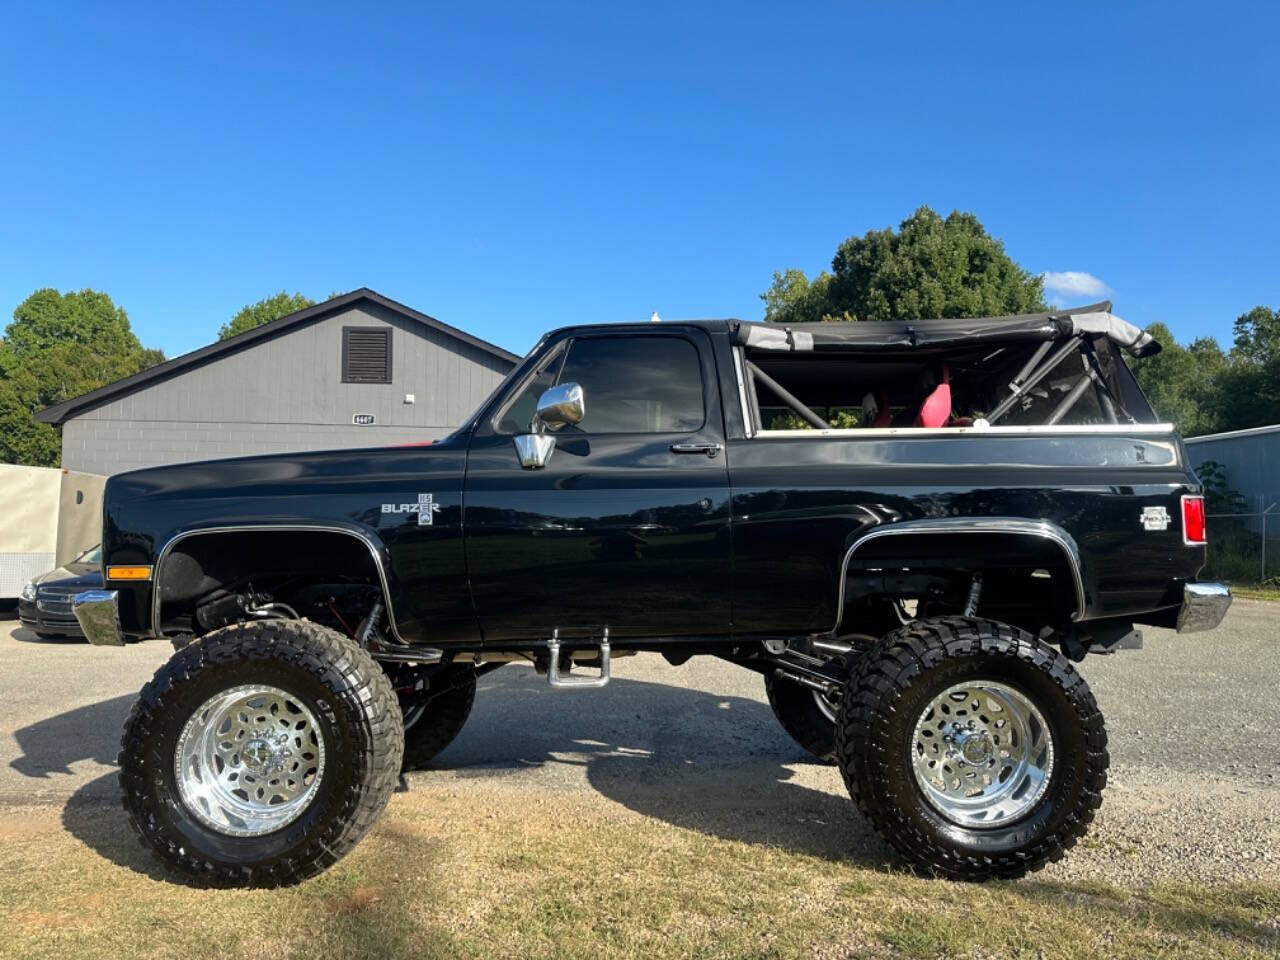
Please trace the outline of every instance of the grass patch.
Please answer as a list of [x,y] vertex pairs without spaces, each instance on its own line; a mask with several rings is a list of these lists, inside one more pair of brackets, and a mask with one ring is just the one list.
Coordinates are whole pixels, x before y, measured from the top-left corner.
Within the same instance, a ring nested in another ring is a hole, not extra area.
[[1233,596],[1249,599],[1271,601],[1280,601],[1280,588],[1275,587],[1242,585],[1232,584],[1230,588]]
[[728,957],[945,957],[1144,958],[1155,956],[1273,959],[1280,951],[1280,883],[1233,886],[1159,885],[1128,891],[1098,881],[955,884],[714,836],[674,826],[585,797],[534,805],[501,796],[428,788],[397,796],[375,832],[338,867],[314,881],[280,891],[202,891],[175,884],[154,873],[145,850],[110,839],[126,827],[112,807],[89,811],[69,832],[54,813],[0,845],[0,954],[7,958],[93,958],[116,955],[144,958],[443,957],[599,958]]

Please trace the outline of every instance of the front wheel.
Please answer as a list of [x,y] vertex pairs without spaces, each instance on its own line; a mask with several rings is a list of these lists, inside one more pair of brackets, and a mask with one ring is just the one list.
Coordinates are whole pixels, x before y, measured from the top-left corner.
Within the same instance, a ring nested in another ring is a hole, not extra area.
[[272,619],[234,625],[209,633],[179,650],[144,688],[126,724],[119,761],[126,809],[143,841],[168,868],[206,886],[282,886],[322,872],[355,846],[380,814],[397,784],[404,744],[401,714],[390,681],[370,656],[339,633],[309,622]]
[[824,763],[834,763],[836,755],[835,746],[835,723],[838,707],[838,699],[788,678],[765,675],[765,685],[769,704],[782,727],[798,744],[815,758]]
[[846,687],[836,728],[836,754],[849,792],[872,824],[914,867],[965,881],[1018,876],[1059,858],[1085,833],[1100,803],[1109,760],[1103,718],[1085,681],[1060,653],[1020,629],[990,621],[953,617],[908,624],[883,639],[861,660]]
[[[829,693],[817,690],[793,679],[775,674],[765,674],[765,683],[767,696],[770,706],[783,729],[802,747],[821,763],[836,763],[835,727],[841,698],[839,689]],[[848,633],[837,639],[849,648],[845,658],[844,672],[848,670],[847,663],[877,642],[877,637],[863,633]],[[812,657],[816,651],[811,647],[805,647],[800,651]]]

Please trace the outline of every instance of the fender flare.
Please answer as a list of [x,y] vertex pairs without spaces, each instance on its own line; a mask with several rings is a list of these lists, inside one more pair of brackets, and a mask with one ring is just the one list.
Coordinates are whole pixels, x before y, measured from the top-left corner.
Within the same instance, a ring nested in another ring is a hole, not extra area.
[[1063,553],[1074,582],[1076,605],[1071,617],[1074,622],[1084,618],[1087,604],[1080,553],[1074,538],[1063,528],[1049,521],[1012,517],[948,517],[915,520],[874,526],[855,540],[845,552],[841,566],[836,615],[836,622],[832,629],[834,633],[844,612],[846,581],[851,562],[856,552],[871,541],[890,536],[927,534],[931,535],[946,534],[968,535],[981,534],[1027,536],[1040,538],[1056,545]]
[[160,588],[163,563],[175,547],[184,540],[201,535],[254,532],[313,532],[345,535],[359,540],[369,551],[377,570],[391,632],[398,642],[405,643],[399,633],[394,612],[383,544],[371,534],[359,528],[335,525],[308,523],[246,523],[195,528],[175,533],[165,544],[158,554],[155,562],[152,583],[152,598],[151,629],[153,637],[162,637],[161,622],[161,595]]

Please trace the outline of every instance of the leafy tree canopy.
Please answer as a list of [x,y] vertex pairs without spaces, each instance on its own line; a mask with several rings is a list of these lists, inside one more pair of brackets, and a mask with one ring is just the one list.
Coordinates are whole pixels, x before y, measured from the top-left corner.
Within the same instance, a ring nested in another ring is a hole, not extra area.
[[0,343],[0,462],[55,466],[60,462],[60,438],[56,428],[33,420],[35,411],[79,395],[136,372],[164,359],[161,351],[144,349],[131,329],[125,311],[115,305],[107,294],[88,289],[64,294],[52,289],[38,290],[17,307]]
[[1183,435],[1190,436],[1280,423],[1280,311],[1259,305],[1236,319],[1234,326],[1234,342],[1230,352],[1224,352],[1214,338],[1202,337],[1185,347],[1179,344],[1165,325],[1156,322],[1146,329],[1165,347],[1157,356],[1129,361],[1138,380],[1160,418],[1172,421]]
[[1258,306],[1236,319],[1233,331],[1234,335],[1233,356],[1241,365],[1255,365],[1262,366],[1280,360],[1280,310],[1273,310],[1265,306]]
[[290,294],[283,290],[254,303],[244,306],[219,330],[219,340],[225,340],[315,304],[314,300],[300,293]]
[[26,357],[60,343],[82,344],[98,349],[110,346],[122,352],[136,352],[143,349],[131,330],[125,311],[115,305],[107,294],[87,289],[63,294],[54,289],[46,288],[35,292],[16,308],[4,335],[5,343],[16,357]]
[[1198,435],[1217,431],[1223,419],[1217,384],[1228,366],[1228,358],[1213,338],[1201,338],[1186,347],[1179,344],[1167,326],[1158,322],[1147,326],[1147,332],[1162,344],[1163,350],[1154,356],[1127,360],[1158,417],[1173,422],[1184,435]]
[[1042,278],[1019,267],[1006,253],[1002,243],[988,234],[974,214],[956,211],[944,218],[925,205],[900,224],[896,233],[891,227],[847,239],[837,249],[830,268],[811,280],[797,268],[774,274],[770,288],[763,293],[766,320],[787,323],[826,320],[905,320],[1014,314],[1044,310]]

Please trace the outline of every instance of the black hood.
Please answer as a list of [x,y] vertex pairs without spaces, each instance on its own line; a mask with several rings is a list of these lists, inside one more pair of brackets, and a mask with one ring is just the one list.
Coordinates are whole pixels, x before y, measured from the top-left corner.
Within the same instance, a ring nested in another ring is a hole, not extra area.
[[41,575],[33,580],[36,586],[82,587],[86,589],[100,588],[104,583],[100,567],[94,564],[72,562]]

